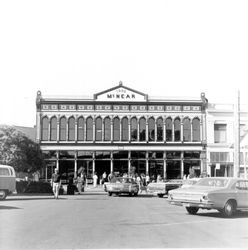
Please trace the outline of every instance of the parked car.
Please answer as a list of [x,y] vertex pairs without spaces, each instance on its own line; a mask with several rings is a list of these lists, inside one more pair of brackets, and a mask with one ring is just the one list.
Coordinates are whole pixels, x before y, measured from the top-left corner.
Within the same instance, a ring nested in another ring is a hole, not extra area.
[[191,186],[197,183],[200,179],[201,178],[192,178],[184,180],[183,179],[183,183],[181,187],[182,188],[186,188]]
[[10,166],[4,165],[0,165],[0,200],[4,200],[9,194],[17,192],[16,191],[16,176],[14,168]]
[[119,194],[117,195],[124,193],[129,194],[130,196],[134,195],[136,197],[139,191],[139,187],[136,181],[135,182],[132,178],[126,177],[117,177],[115,180],[115,182],[110,182],[104,187],[106,187],[105,191],[107,191],[110,197],[113,194]]
[[203,209],[216,209],[220,212],[226,217],[230,217],[238,210],[248,210],[248,180],[246,179],[225,177],[211,177],[200,179],[197,183],[187,188],[180,188],[176,190],[170,190],[168,197],[169,204],[184,206],[189,214],[196,214],[200,208]]
[[147,189],[148,192],[156,195],[161,198],[165,195],[168,194],[168,191],[178,188],[182,186],[183,182],[181,179],[173,179],[163,182],[153,182],[148,184]]

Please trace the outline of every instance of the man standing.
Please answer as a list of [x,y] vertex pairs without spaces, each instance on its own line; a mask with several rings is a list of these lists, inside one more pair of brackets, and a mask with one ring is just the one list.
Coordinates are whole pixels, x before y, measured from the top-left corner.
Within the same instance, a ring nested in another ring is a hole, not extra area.
[[59,173],[58,174],[58,169],[55,169],[55,173],[52,176],[52,180],[53,188],[54,198],[57,199],[58,199],[59,192],[61,181],[61,177]]

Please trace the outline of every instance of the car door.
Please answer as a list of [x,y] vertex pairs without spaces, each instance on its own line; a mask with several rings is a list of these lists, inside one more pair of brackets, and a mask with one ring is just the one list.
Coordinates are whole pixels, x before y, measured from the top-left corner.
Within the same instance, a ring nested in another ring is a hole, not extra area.
[[241,180],[237,181],[237,182],[235,186],[237,198],[238,207],[241,208],[247,208],[248,210],[248,181],[244,180]]

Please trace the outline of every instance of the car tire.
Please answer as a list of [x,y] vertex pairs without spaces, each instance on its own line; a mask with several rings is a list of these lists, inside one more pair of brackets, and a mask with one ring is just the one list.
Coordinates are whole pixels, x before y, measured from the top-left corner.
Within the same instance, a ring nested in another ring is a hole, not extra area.
[[138,192],[136,192],[135,191],[134,196],[137,196],[138,194]]
[[108,195],[111,196],[112,196],[112,192],[108,192]]
[[186,207],[187,212],[190,214],[194,215],[198,212],[199,208],[195,207]]
[[6,199],[8,192],[5,190],[1,190],[0,193],[0,200],[2,200]]
[[236,211],[236,202],[232,200],[228,200],[230,201],[227,201],[223,209],[221,209],[222,216],[223,214],[225,217],[229,217],[233,216]]
[[164,194],[158,194],[156,195],[160,198],[163,198],[164,196]]

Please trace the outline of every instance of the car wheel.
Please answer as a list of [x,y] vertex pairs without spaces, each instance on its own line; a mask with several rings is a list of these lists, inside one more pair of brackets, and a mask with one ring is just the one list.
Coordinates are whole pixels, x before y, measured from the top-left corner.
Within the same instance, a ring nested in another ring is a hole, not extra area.
[[158,194],[156,195],[160,198],[163,198],[164,195],[162,194]]
[[222,214],[226,217],[231,217],[236,211],[236,205],[235,201],[230,201],[232,200],[228,201],[227,201],[224,207],[221,211]]
[[187,212],[190,214],[194,215],[198,212],[199,208],[195,207],[186,207]]
[[7,191],[5,190],[0,190],[0,200],[4,200],[7,196]]
[[108,192],[108,195],[111,196],[112,196],[112,192]]
[[138,194],[138,192],[136,192],[135,191],[134,196],[137,196]]

